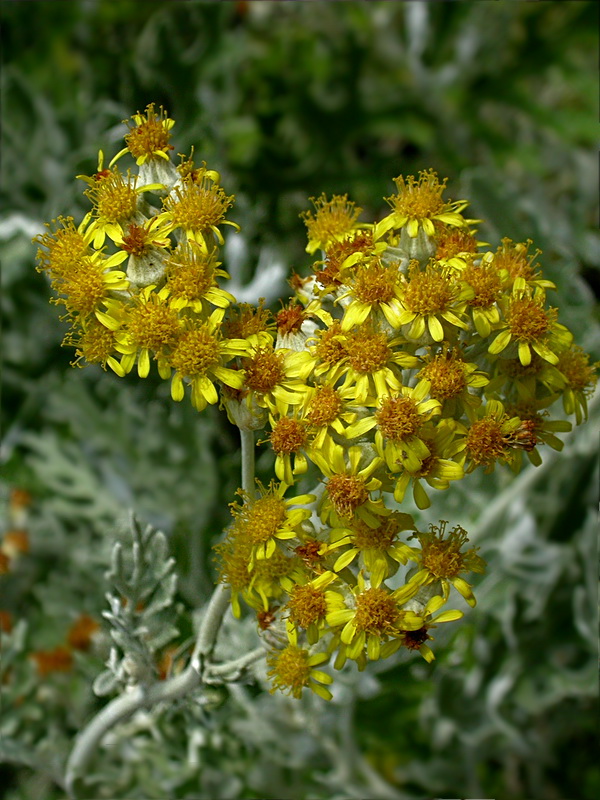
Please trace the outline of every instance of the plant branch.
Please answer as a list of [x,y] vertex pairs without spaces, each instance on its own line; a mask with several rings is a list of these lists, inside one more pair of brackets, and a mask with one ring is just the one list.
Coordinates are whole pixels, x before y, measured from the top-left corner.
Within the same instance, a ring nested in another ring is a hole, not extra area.
[[252,500],[255,496],[255,454],[254,431],[240,428],[241,452],[241,460],[242,488]]
[[[215,587],[200,627],[190,662],[182,673],[166,681],[156,682],[149,686],[138,686],[113,700],[95,716],[77,738],[67,763],[65,783],[68,794],[73,798],[78,797],[76,782],[84,773],[103,736],[113,727],[128,718],[140,709],[153,707],[162,702],[170,702],[185,696],[199,686],[206,679],[207,683],[223,682],[236,680],[246,667],[264,655],[264,649],[260,647],[238,658],[224,664],[214,665],[210,663],[220,628],[230,600],[230,590],[228,586],[220,584]],[[255,448],[253,431],[240,429],[242,472],[242,487],[250,498],[255,497]]]

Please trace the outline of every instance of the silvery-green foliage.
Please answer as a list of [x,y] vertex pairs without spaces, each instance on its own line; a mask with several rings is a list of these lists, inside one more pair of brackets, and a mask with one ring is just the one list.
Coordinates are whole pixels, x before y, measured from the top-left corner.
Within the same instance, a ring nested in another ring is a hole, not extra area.
[[175,560],[168,555],[168,544],[163,533],[148,525],[143,529],[132,514],[127,538],[115,542],[112,550],[111,567],[106,576],[112,588],[106,595],[110,610],[102,613],[111,626],[111,635],[115,645],[111,650],[106,671],[100,674],[94,683],[94,691],[99,695],[104,695],[125,684],[148,683],[155,679],[157,652],[176,637],[179,632],[173,621],[176,614],[173,604],[178,578],[174,571]]

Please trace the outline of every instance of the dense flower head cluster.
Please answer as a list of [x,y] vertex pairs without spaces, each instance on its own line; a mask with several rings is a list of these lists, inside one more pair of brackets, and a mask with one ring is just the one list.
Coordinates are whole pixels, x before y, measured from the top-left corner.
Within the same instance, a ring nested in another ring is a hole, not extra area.
[[[331,676],[318,667],[387,658],[402,648],[417,650],[430,662],[430,629],[463,616],[461,610],[443,609],[454,588],[470,606],[476,603],[467,574],[483,571],[484,563],[460,525],[441,522],[423,532],[401,507],[409,490],[419,510],[429,508],[431,491],[444,491],[476,469],[492,471],[499,462],[518,472],[525,458],[539,466],[544,445],[560,450],[564,444],[555,434],[569,431],[572,423],[549,415],[557,400],[579,425],[587,416],[587,400],[596,383],[596,370],[546,299],[554,284],[544,278],[533,243],[503,239],[496,250],[477,240],[476,221],[463,216],[468,202],[445,200],[446,184],[433,170],[395,178],[396,193],[385,199],[391,210],[376,223],[359,222],[361,211],[346,195],[320,196],[303,216],[308,232],[308,254],[320,253],[308,277],[292,276],[295,297],[277,312],[237,302],[218,282],[228,277],[219,260],[223,225],[238,226],[226,218],[235,199],[221,188],[219,174],[189,157],[176,166],[170,158],[172,119],[150,106],[129,123],[125,146],[105,169],[101,152],[96,174],[83,177],[92,208],[79,225],[62,217],[37,238],[39,268],[48,274],[72,328],[64,341],[76,348],[75,364],[97,363],[123,377],[134,369],[145,378],[154,364],[161,378],[171,381],[172,400],[181,401],[188,392],[197,410],[219,403],[242,431],[262,431],[259,444],[273,451],[275,477],[269,486],[241,491],[241,503],[232,504],[233,522],[217,549],[221,580],[230,586],[234,613],[242,614],[242,599],[256,614],[260,633],[272,649],[267,661],[273,687],[298,697],[305,687],[328,699]],[[120,171],[117,161],[131,155],[138,170]]]

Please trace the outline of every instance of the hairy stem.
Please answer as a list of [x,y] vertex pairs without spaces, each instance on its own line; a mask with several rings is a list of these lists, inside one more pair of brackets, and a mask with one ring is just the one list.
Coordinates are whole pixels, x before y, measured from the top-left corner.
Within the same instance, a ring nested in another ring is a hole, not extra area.
[[[244,669],[264,655],[264,649],[260,647],[238,658],[224,664],[212,665],[211,659],[224,615],[229,605],[230,591],[228,586],[220,584],[215,587],[200,627],[189,665],[181,674],[166,681],[158,681],[149,686],[139,686],[113,700],[96,715],[78,736],[67,763],[65,783],[70,798],[78,797],[76,782],[83,775],[102,738],[109,730],[141,709],[153,707],[162,702],[171,702],[188,694],[203,683],[205,675],[209,683],[232,681],[238,679]],[[254,435],[252,431],[240,430],[242,471],[242,487],[249,497],[255,498],[254,464],[255,454]]]
[[240,428],[241,452],[241,464],[242,488],[252,500],[255,496],[255,454],[254,431]]

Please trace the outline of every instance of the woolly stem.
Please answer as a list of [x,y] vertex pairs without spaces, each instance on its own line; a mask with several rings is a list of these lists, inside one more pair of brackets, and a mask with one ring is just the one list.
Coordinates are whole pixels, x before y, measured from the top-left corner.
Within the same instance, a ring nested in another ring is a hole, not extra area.
[[240,428],[241,452],[242,487],[245,493],[253,500],[255,496],[255,454],[254,431]]

